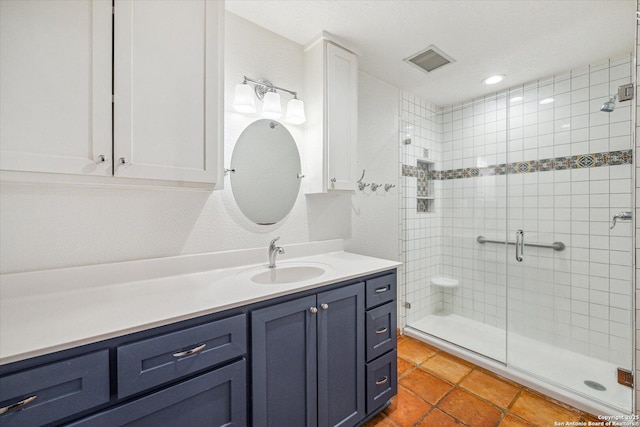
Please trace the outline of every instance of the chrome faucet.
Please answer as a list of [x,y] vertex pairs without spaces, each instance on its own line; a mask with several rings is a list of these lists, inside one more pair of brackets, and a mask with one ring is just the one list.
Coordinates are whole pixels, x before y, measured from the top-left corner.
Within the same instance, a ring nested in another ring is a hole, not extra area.
[[284,248],[276,246],[275,242],[281,238],[277,237],[270,242],[269,249],[269,263],[268,267],[270,268],[274,268],[276,267],[275,262],[276,264],[276,255],[279,254],[284,254],[285,252]]

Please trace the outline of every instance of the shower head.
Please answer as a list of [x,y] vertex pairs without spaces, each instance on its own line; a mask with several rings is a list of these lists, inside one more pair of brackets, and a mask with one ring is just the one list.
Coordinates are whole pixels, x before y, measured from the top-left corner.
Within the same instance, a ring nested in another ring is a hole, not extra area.
[[617,94],[612,96],[608,102],[603,103],[599,111],[611,113],[615,108],[615,102],[617,95]]

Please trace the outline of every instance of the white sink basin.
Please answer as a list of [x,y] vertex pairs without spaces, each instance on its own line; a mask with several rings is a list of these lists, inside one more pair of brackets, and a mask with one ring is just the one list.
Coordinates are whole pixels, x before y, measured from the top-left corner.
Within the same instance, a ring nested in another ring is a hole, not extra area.
[[274,268],[269,268],[265,266],[250,269],[240,273],[243,277],[247,277],[252,282],[260,284],[286,284],[290,283],[301,282],[322,276],[331,266],[319,263],[288,263],[284,262],[279,264]]

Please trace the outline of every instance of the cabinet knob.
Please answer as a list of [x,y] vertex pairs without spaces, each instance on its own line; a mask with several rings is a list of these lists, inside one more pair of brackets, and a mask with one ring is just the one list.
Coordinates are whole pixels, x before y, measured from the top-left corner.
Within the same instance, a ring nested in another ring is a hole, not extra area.
[[325,311],[328,310],[329,307],[328,304],[325,303],[321,304],[322,311],[323,310]]
[[119,162],[121,165],[125,165],[129,163],[129,160],[125,157],[121,157],[119,158]]
[[98,155],[97,158],[96,163],[104,163],[108,161],[109,160],[107,156],[103,155]]
[[332,179],[330,180],[332,184],[335,184],[337,180],[334,176],[334,178],[330,178]]
[[318,310],[316,307],[312,307],[309,309],[311,314],[317,314]]

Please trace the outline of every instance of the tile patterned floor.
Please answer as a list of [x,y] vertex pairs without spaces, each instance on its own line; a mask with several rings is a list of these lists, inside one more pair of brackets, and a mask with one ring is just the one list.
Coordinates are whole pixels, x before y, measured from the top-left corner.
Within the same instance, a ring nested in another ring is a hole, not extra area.
[[412,338],[400,337],[398,344],[398,395],[392,399],[392,404],[363,427],[445,427],[454,426],[485,427],[511,427],[554,426],[554,422],[599,421],[591,415],[542,395],[521,385],[503,378],[463,360]]

